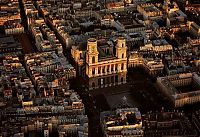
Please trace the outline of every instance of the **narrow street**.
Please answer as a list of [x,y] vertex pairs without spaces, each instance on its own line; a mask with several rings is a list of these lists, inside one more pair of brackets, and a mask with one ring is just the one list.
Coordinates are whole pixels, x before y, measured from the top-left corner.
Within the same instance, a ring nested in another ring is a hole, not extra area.
[[86,111],[86,115],[88,116],[89,122],[89,137],[103,137],[103,134],[101,129],[100,120],[100,114],[99,110],[96,105],[95,102],[97,101],[91,96],[90,91],[86,91],[81,81],[83,80],[79,77],[78,76],[75,80],[71,81],[70,82],[71,88],[75,90],[75,92],[77,92],[80,96],[84,104]]
[[23,53],[26,54],[37,52],[36,51],[35,47],[34,49],[35,46],[33,40],[31,38],[30,34],[26,33],[23,33],[18,35],[16,36],[15,36],[19,41],[21,44],[23,49]]
[[139,108],[143,113],[147,113],[148,111],[161,110],[162,106],[163,107],[166,109],[174,108],[170,105],[170,104],[167,98],[155,88],[155,81],[148,76],[143,70],[135,69],[131,70],[129,70],[129,84],[131,85],[130,92],[131,92],[134,99],[140,104]]
[[22,46],[24,54],[33,53],[37,51],[37,49],[35,45],[34,41],[31,36],[28,30],[28,27],[27,18],[25,14],[24,7],[23,0],[18,0],[20,9],[20,13],[22,21],[22,25],[24,26],[24,30],[25,32],[16,36],[17,40],[18,39]]

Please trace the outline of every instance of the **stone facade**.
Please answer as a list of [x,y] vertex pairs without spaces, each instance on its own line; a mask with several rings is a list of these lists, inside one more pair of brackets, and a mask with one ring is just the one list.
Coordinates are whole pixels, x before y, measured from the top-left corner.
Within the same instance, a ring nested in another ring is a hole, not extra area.
[[[113,48],[111,45],[105,47],[97,45],[98,42],[99,41],[93,38],[88,39],[87,43],[87,47],[86,51],[80,52],[76,51],[79,49],[75,48],[72,48],[72,51],[72,55],[76,63],[78,63],[79,71],[83,71],[84,73],[81,72],[83,76],[87,79],[87,85],[89,89],[90,90],[94,89],[99,88],[117,85],[126,83],[127,65],[127,48],[125,39],[123,37],[119,37],[117,40],[116,44]],[[81,58],[76,56],[81,56],[80,54],[84,52],[85,53],[85,58],[83,57],[85,60],[84,63],[80,63]],[[79,53],[77,54],[73,54],[74,53]],[[79,67],[82,66],[81,68]]]

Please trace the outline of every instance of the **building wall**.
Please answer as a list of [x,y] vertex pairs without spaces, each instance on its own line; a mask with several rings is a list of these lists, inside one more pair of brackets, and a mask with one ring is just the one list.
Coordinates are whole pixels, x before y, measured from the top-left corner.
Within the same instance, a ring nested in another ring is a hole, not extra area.
[[153,18],[162,17],[162,12],[158,10],[156,11],[157,10],[153,11],[148,11],[144,8],[150,7],[154,7],[156,10],[156,7],[152,4],[139,4],[141,5],[137,5],[137,9],[139,13],[140,11],[141,15],[142,13],[145,20],[146,20],[150,18]]
[[129,68],[140,67],[144,69],[149,75],[154,76],[161,74],[163,72],[164,66],[161,60],[159,61],[161,62],[157,62],[153,60],[148,60],[140,56],[136,53],[131,53],[128,60],[128,66]]
[[16,28],[6,28],[5,30],[5,34],[8,35],[13,34],[17,34],[24,33],[24,27],[18,27]]
[[190,32],[196,36],[197,37],[199,37],[200,35],[200,26],[199,26],[195,23],[191,23],[191,26],[188,28],[190,28]]
[[[175,102],[175,107],[181,107],[185,105],[186,104],[192,104],[200,101],[200,94],[196,94],[198,95],[183,98],[179,99],[176,99]],[[199,91],[195,91],[198,92],[200,93],[200,89]]]

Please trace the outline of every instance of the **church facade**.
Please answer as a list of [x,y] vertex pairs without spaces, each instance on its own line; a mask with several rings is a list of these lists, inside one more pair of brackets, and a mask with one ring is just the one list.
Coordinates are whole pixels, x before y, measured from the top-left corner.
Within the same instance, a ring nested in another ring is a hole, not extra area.
[[77,64],[77,68],[79,72],[79,74],[83,76],[87,82],[87,86],[89,90],[100,88],[117,85],[124,84],[126,83],[127,67],[127,48],[125,38],[119,36],[115,42],[108,40],[98,40],[94,38],[89,38],[86,45],[87,45],[85,50],[80,48],[81,47],[74,46],[71,51],[72,55],[72,56]]

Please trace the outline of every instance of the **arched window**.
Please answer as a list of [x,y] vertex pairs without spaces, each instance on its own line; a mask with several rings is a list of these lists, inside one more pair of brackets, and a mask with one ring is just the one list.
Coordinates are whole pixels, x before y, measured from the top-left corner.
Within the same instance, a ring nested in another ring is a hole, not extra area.
[[124,58],[124,53],[122,53],[122,58]]
[[92,63],[95,63],[95,57],[93,55],[92,59]]

